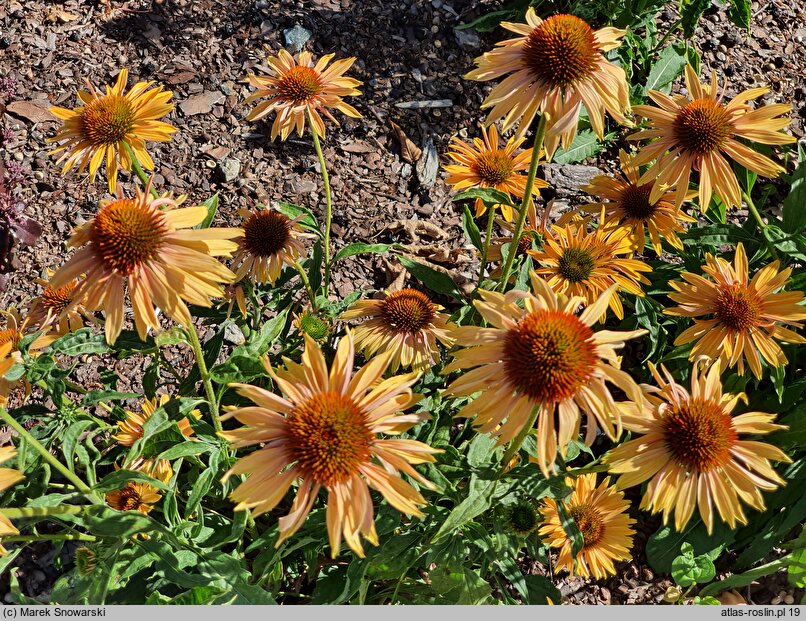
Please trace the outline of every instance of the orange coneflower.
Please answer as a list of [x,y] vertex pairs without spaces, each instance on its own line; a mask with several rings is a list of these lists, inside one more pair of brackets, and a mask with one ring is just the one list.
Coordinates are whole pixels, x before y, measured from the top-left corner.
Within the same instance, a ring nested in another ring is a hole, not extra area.
[[477,68],[466,75],[469,79],[485,81],[512,74],[495,87],[482,104],[483,109],[491,107],[487,123],[504,118],[504,131],[519,122],[518,135],[524,135],[538,110],[549,115],[550,128],[545,138],[545,150],[549,160],[562,139],[563,148],[568,148],[576,135],[581,106],[585,105],[592,128],[599,138],[603,138],[605,110],[621,124],[630,124],[624,114],[630,110],[629,89],[624,70],[608,62],[603,53],[618,48],[626,31],[608,27],[595,31],[584,21],[572,15],[560,14],[541,20],[530,6],[526,14],[526,24],[502,23],[502,27],[523,36],[498,43],[497,48],[476,59]]
[[738,364],[739,374],[744,374],[745,358],[756,378],[762,375],[761,357],[774,367],[786,365],[787,359],[776,340],[794,343],[806,343],[806,339],[781,324],[798,327],[806,317],[806,306],[800,305],[805,295],[799,291],[779,292],[789,279],[791,268],[779,271],[779,262],[775,261],[760,270],[749,281],[748,262],[743,246],[740,242],[737,246],[733,265],[721,258],[706,254],[706,264],[701,268],[713,281],[688,272],[682,272],[681,276],[686,282],[675,281],[669,284],[675,291],[669,294],[669,298],[680,305],[664,310],[669,315],[692,317],[713,316],[708,319],[694,319],[695,324],[679,335],[675,341],[675,346],[697,341],[691,352],[691,361],[703,355],[712,360],[720,359],[724,369]]
[[[630,228],[633,244],[639,253],[643,253],[645,246],[645,231],[648,231],[651,243],[656,253],[660,255],[662,251],[661,237],[676,248],[683,250],[683,244],[677,233],[686,231],[681,222],[696,222],[696,219],[685,214],[674,202],[674,192],[667,192],[654,201],[649,201],[653,183],[638,184],[640,174],[638,169],[630,164],[629,156],[621,149],[619,153],[622,173],[615,177],[600,175],[593,178],[590,183],[582,188],[588,193],[599,196],[604,201],[585,206],[582,210],[598,213],[603,209],[605,213],[604,227],[608,229],[625,226]],[[691,191],[686,198],[692,198],[696,193]]]
[[86,245],[55,273],[51,280],[51,287],[57,289],[76,279],[80,281],[74,290],[74,299],[84,299],[83,305],[90,310],[104,310],[106,314],[105,330],[107,342],[114,343],[122,329],[124,313],[124,281],[128,282],[135,323],[140,338],[145,339],[148,328],[159,329],[159,323],[153,307],[154,303],[173,319],[184,326],[190,326],[191,318],[183,299],[195,305],[210,307],[210,298],[224,296],[220,284],[233,281],[234,274],[212,257],[230,255],[238,246],[229,240],[241,234],[241,230],[233,228],[212,228],[197,230],[185,230],[202,222],[209,212],[205,206],[177,208],[185,197],[176,200],[167,195],[154,200],[150,195],[150,182],[144,191],[137,189],[136,197],[101,202],[101,208],[95,217],[75,230],[68,244],[73,247]]
[[7,398],[13,387],[14,382],[10,382],[4,378],[5,374],[20,360],[20,354],[16,349],[16,345],[10,340],[5,342],[0,342],[0,407],[4,407],[7,402]]
[[82,104],[73,110],[59,107],[50,108],[51,113],[64,121],[62,128],[48,142],[66,142],[49,153],[65,152],[56,163],[64,161],[63,174],[76,165],[80,172],[89,166],[90,181],[94,181],[97,170],[105,160],[109,191],[115,193],[118,168],[131,172],[132,166],[131,158],[123,145],[128,145],[141,165],[150,170],[154,168],[153,161],[145,147],[145,141],[169,141],[176,128],[167,123],[157,120],[170,112],[175,106],[169,102],[173,92],[164,90],[162,86],[148,90],[154,82],[140,82],[124,94],[129,71],[122,68],[113,87],[107,86],[105,94],[98,93],[88,81],[89,92],[79,91],[78,96]]
[[249,474],[230,496],[238,503],[235,510],[250,509],[256,515],[271,511],[283,498],[293,483],[299,481],[297,493],[289,514],[279,520],[278,546],[297,531],[306,518],[323,487],[328,493],[326,521],[332,556],[337,556],[342,538],[357,555],[363,556],[362,537],[374,544],[378,543],[369,488],[377,489],[396,510],[419,517],[423,515],[418,508],[426,503],[420,493],[399,475],[402,471],[429,489],[434,486],[410,465],[435,461],[434,454],[441,452],[419,441],[381,438],[377,434],[397,435],[429,417],[426,413],[401,413],[419,400],[410,389],[420,376],[416,372],[380,381],[392,357],[391,353],[377,355],[359,371],[353,374],[354,354],[352,335],[348,331],[339,344],[329,372],[321,348],[307,334],[301,365],[286,359],[286,369],[272,369],[266,364],[267,370],[284,396],[251,385],[235,384],[238,392],[258,405],[238,409],[229,414],[248,426],[220,434],[237,447],[260,445],[257,450],[239,460],[227,474]]
[[746,103],[768,92],[764,87],[745,90],[725,104],[717,91],[716,72],[712,74],[710,86],[701,83],[692,66],[686,65],[685,82],[690,96],[678,95],[671,97],[652,89],[648,95],[661,107],[635,106],[634,111],[650,120],[650,129],[640,131],[630,136],[631,140],[658,138],[640,150],[633,160],[634,167],[657,160],[639,179],[639,185],[655,180],[649,200],[655,201],[664,194],[667,188],[675,187],[675,205],[681,206],[687,194],[692,169],[699,171],[699,201],[702,212],[707,209],[714,191],[729,209],[741,206],[741,188],[726,156],[752,171],[768,177],[775,177],[784,171],[782,167],[737,140],[741,138],[764,144],[779,145],[795,142],[795,138],[778,131],[790,124],[790,119],[779,117],[792,109],[788,104],[766,105],[754,110]]
[[238,246],[233,258],[233,266],[238,281],[247,276],[259,283],[274,283],[279,276],[284,265],[292,265],[305,250],[301,239],[315,235],[303,232],[298,223],[279,211],[267,207],[252,211],[243,209],[238,212],[244,219],[242,236],[237,239]]
[[[593,331],[592,327],[605,311],[616,288],[609,288],[579,315],[575,313],[582,300],[558,295],[533,271],[531,275],[532,293],[512,290],[505,295],[480,289],[481,300],[474,303],[481,315],[493,327],[485,328],[470,326],[457,328],[452,333],[457,343],[463,347],[443,372],[448,373],[460,369],[472,369],[449,385],[445,395],[469,396],[482,392],[461,409],[457,416],[474,417],[477,430],[499,436],[499,444],[510,441],[521,431],[537,407],[537,462],[546,477],[552,469],[557,449],[564,457],[568,445],[579,433],[582,413],[587,415],[586,443],[592,444],[599,425],[612,440],[621,433],[620,415],[606,382],[612,382],[632,399],[642,401],[641,391],[631,377],[619,368],[620,360],[616,353],[626,340],[646,334],[644,330],[627,332]],[[555,419],[558,413],[559,427],[557,431]]]
[[423,371],[439,362],[440,356],[437,340],[447,347],[451,346],[453,341],[449,333],[451,327],[447,322],[448,316],[440,311],[442,307],[432,302],[427,295],[414,289],[406,288],[396,292],[385,294],[382,300],[358,300],[340,316],[340,320],[367,319],[353,330],[355,348],[362,350],[368,359],[377,352],[388,352],[392,354],[389,370],[394,373],[401,367]]
[[630,550],[635,532],[632,527],[636,522],[626,514],[631,503],[623,499],[623,493],[609,486],[609,476],[596,488],[596,474],[585,474],[573,480],[567,477],[566,483],[574,489],[567,499],[561,501],[582,535],[583,545],[575,559],[572,555],[572,543],[563,527],[556,500],[548,498],[544,499],[540,510],[545,520],[539,531],[544,543],[554,548],[560,548],[555,568],[586,578],[603,579],[616,573],[614,561],[631,560]]
[[[27,322],[23,320],[19,312],[14,308],[9,308],[8,310],[0,311],[0,315],[6,318],[6,328],[0,331],[0,345],[8,343],[12,344],[12,351],[19,352],[19,346],[22,339],[26,336]],[[39,336],[28,345],[28,354],[31,356],[37,356],[57,338],[54,334],[49,333],[46,327]]]
[[106,503],[111,507],[119,511],[137,511],[144,514],[148,514],[152,510],[154,505],[161,499],[161,495],[156,488],[146,483],[129,482],[124,488],[108,492],[105,497]]
[[604,459],[612,473],[621,474],[617,482],[618,488],[626,488],[650,480],[640,508],[663,513],[664,523],[673,510],[675,514],[675,528],[681,532],[697,507],[709,534],[712,530],[714,509],[733,530],[737,522],[748,523],[741,506],[742,501],[759,511],[765,508],[760,490],[769,491],[785,483],[771,467],[769,460],[791,462],[785,453],[770,444],[739,439],[739,434],[764,434],[787,428],[773,423],[775,415],[752,411],[735,417],[730,414],[740,400],[747,401],[744,395],[723,394],[720,376],[721,366],[717,361],[707,373],[700,374],[696,366],[692,371],[690,393],[664,369],[665,380],[650,362],[650,368],[661,391],[645,386],[650,407],[638,412],[627,405],[623,418],[625,428],[640,436],[612,450]]
[[[448,165],[444,167],[449,174],[445,181],[457,191],[462,191],[471,188],[491,188],[499,190],[520,201],[524,199],[527,177],[520,173],[529,169],[533,148],[517,152],[526,137],[511,137],[503,148],[500,147],[498,132],[494,124],[487,128],[481,126],[482,138],[474,138],[472,146],[455,137],[451,139],[450,145],[453,150],[446,153],[456,164]],[[513,221],[513,210],[509,205],[502,204],[493,206],[499,208],[506,221]],[[475,201],[475,216],[480,217],[486,210],[486,204],[478,197]],[[539,197],[539,189],[549,185],[541,179],[535,179],[532,193]]]
[[336,61],[328,67],[335,54],[329,54],[322,57],[314,64],[312,55],[306,51],[301,52],[296,59],[287,50],[281,49],[276,57],[268,57],[267,62],[272,71],[272,76],[261,77],[250,74],[247,78],[250,84],[259,90],[245,99],[247,103],[266,97],[270,99],[259,104],[245,117],[251,121],[260,119],[274,111],[276,115],[271,132],[272,141],[279,135],[281,140],[285,140],[295,127],[301,137],[306,123],[306,113],[310,115],[314,131],[321,137],[325,137],[325,125],[318,111],[338,125],[328,108],[332,108],[354,118],[361,118],[360,113],[343,101],[342,97],[361,94],[356,88],[361,82],[343,75],[357,60],[353,57]]
[[[35,328],[47,328],[52,327],[53,333],[59,337],[75,331],[84,326],[84,318],[91,314],[83,306],[80,300],[76,300],[73,295],[79,279],[74,279],[58,289],[51,287],[48,281],[41,279],[35,279],[43,288],[43,292],[32,304],[23,325]],[[52,278],[52,272],[48,269],[48,276]]]
[[[17,469],[4,468],[0,468],[0,491],[4,490],[16,484],[24,478],[23,474]],[[2,536],[15,535],[19,534],[19,532],[5,515],[0,512],[0,541]],[[16,454],[14,447],[10,446],[0,447],[0,464],[12,459]],[[7,554],[7,550],[0,544],[0,556]],[[9,369],[5,369],[0,375],[4,374]],[[3,367],[0,363],[0,371]]]
[[[172,398],[166,394],[160,394],[158,403],[156,397],[152,399],[144,399],[141,405],[141,413],[126,411],[126,419],[116,422],[119,429],[118,435],[113,436],[117,443],[123,446],[132,446],[134,442],[143,436],[143,426],[154,413],[158,407],[164,407]],[[184,417],[177,423],[180,431],[185,438],[194,439],[194,431],[188,418]],[[198,419],[201,415],[198,410],[193,410],[190,415]]]
[[[593,232],[588,232],[584,223],[573,228],[567,224],[564,228],[555,226],[550,229],[544,239],[542,250],[530,250],[526,252],[542,265],[535,271],[547,279],[548,285],[557,292],[569,296],[579,296],[588,304],[592,304],[604,291],[613,285],[617,285],[619,289],[638,296],[644,296],[640,284],[651,284],[641,273],[653,271],[651,267],[640,260],[632,259],[632,247],[629,228],[607,229],[601,225]],[[610,297],[610,307],[620,320],[624,315],[623,307],[618,294]],[[607,310],[603,308],[602,319]]]

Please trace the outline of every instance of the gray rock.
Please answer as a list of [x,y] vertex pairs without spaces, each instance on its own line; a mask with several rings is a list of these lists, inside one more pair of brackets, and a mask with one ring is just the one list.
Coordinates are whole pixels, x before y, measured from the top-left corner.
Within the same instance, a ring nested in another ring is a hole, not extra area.
[[597,167],[574,164],[564,164],[550,163],[541,167],[549,184],[556,189],[558,197],[575,195],[583,193],[582,186],[588,184],[594,176],[602,173]]
[[312,33],[297,23],[293,28],[284,30],[283,32],[286,48],[293,53],[297,53],[302,50],[305,44],[311,37]]
[[481,44],[480,38],[476,32],[469,30],[454,30],[455,37],[459,46],[465,49],[478,49]]
[[239,327],[233,323],[227,323],[224,334],[224,340],[229,343],[237,346],[243,344],[245,341],[245,336]]
[[218,165],[225,182],[229,183],[237,179],[241,170],[241,164],[240,160],[233,158],[222,160]]

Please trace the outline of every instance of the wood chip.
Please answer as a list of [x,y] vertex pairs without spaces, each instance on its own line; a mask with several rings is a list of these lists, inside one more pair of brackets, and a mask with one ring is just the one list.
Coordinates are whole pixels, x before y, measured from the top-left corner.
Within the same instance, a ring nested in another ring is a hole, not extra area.
[[11,114],[22,118],[31,122],[36,123],[57,120],[49,111],[50,103],[45,100],[34,100],[32,101],[17,101],[9,103],[6,108],[7,112]]
[[351,153],[369,153],[374,152],[378,149],[365,141],[357,140],[343,143],[339,146],[343,151]]
[[437,100],[430,100],[408,101],[396,103],[395,106],[402,109],[412,109],[435,108],[444,108],[453,106],[453,101],[449,99],[441,99]]
[[79,19],[80,15],[69,12],[57,7],[50,7],[47,11],[46,20],[51,23],[67,23]]
[[400,145],[401,154],[402,160],[413,163],[419,160],[422,154],[422,150],[409,138],[402,128],[389,118],[389,124],[395,132]]
[[211,112],[214,105],[220,102],[224,99],[224,95],[219,91],[207,91],[190,97],[178,105],[179,107],[186,116],[191,116],[201,114],[206,114]]

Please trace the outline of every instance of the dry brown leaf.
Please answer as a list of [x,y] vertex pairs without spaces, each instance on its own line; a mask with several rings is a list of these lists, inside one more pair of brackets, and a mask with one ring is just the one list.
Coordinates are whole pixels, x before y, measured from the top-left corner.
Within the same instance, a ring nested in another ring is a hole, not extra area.
[[400,145],[402,160],[412,163],[416,162],[422,156],[422,151],[406,134],[402,128],[390,119],[389,124],[395,132]]
[[67,23],[79,19],[80,15],[69,12],[57,7],[49,7],[46,17],[46,20],[51,23]]

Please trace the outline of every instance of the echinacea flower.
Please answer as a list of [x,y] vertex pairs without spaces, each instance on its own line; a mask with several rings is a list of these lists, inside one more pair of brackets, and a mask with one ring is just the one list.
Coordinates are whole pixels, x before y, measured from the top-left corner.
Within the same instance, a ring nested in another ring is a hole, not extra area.
[[640,508],[663,513],[664,523],[674,511],[676,529],[682,532],[696,507],[708,531],[712,532],[714,512],[733,529],[739,523],[748,523],[741,506],[743,502],[760,511],[765,508],[760,490],[769,491],[785,483],[771,466],[770,461],[791,462],[790,458],[779,449],[767,443],[739,439],[739,434],[765,434],[787,428],[772,422],[776,415],[752,411],[736,416],[731,414],[740,400],[746,401],[744,394],[735,395],[724,393],[720,380],[721,367],[718,361],[706,372],[700,373],[696,365],[692,370],[690,392],[680,385],[662,368],[665,379],[650,362],[650,368],[660,390],[645,387],[649,407],[639,411],[627,405],[623,414],[624,426],[634,433],[634,438],[609,452],[604,458],[610,473],[621,474],[616,485],[622,489],[649,481]]
[[332,558],[338,555],[342,538],[357,555],[364,557],[361,537],[378,545],[369,486],[379,491],[391,506],[405,514],[422,517],[419,507],[427,503],[420,493],[399,475],[402,471],[426,488],[433,489],[433,485],[414,469],[411,465],[433,462],[439,450],[415,440],[382,438],[377,434],[398,435],[429,417],[426,413],[401,413],[419,400],[410,389],[420,376],[417,372],[380,380],[392,357],[391,353],[379,354],[353,374],[354,354],[352,336],[349,332],[340,340],[330,372],[319,345],[306,335],[301,365],[286,359],[286,369],[266,368],[282,395],[255,386],[235,384],[238,392],[257,405],[237,409],[229,414],[247,426],[219,433],[236,448],[258,445],[257,450],[237,461],[227,474],[248,474],[247,478],[230,495],[237,504],[235,510],[252,509],[253,516],[266,513],[278,504],[295,481],[299,484],[290,512],[279,520],[278,546],[300,528],[323,487],[328,493],[326,520]]
[[[783,326],[799,327],[806,318],[806,306],[802,305],[804,294],[799,291],[780,291],[789,279],[791,268],[780,270],[778,261],[768,264],[749,279],[748,262],[743,245],[738,243],[733,265],[722,258],[706,254],[706,263],[701,269],[712,280],[687,272],[680,273],[685,282],[676,281],[669,283],[674,290],[668,297],[679,305],[665,309],[665,314],[695,318],[694,324],[679,335],[675,341],[675,346],[697,341],[691,351],[690,360],[704,356],[712,360],[721,359],[723,369],[738,365],[738,373],[743,376],[745,359],[756,378],[760,378],[762,374],[761,358],[774,368],[787,365],[787,359],[777,341],[806,344],[806,338]],[[696,319],[707,315],[711,318]]]
[[540,522],[540,514],[535,502],[527,498],[521,498],[512,504],[505,506],[502,511],[502,522],[505,529],[510,532],[521,537],[526,537],[536,530]]
[[[522,173],[529,168],[533,149],[518,151],[525,139],[512,137],[501,148],[498,132],[494,124],[487,128],[481,126],[482,138],[474,138],[472,146],[455,137],[450,142],[451,150],[447,154],[455,163],[444,167],[449,174],[445,181],[456,191],[462,191],[472,188],[492,188],[503,192],[519,201],[523,201],[526,187],[527,177]],[[504,219],[509,222],[513,220],[513,209],[508,204],[494,205],[500,209]],[[475,201],[475,216],[480,217],[486,210],[486,204],[478,197]],[[539,196],[539,189],[549,185],[541,179],[535,179],[533,190],[535,196]]]
[[[84,320],[89,314],[79,300],[74,299],[74,293],[78,280],[74,280],[57,289],[50,286],[49,282],[40,278],[35,281],[43,287],[43,293],[32,303],[25,321],[25,326],[35,328],[50,328],[55,336],[62,336],[75,331],[84,326]],[[48,270],[51,277],[53,273]]]
[[335,54],[329,54],[322,57],[314,64],[312,55],[305,50],[295,58],[282,48],[276,57],[269,57],[266,61],[273,74],[265,77],[250,74],[246,79],[258,90],[245,99],[246,104],[265,97],[269,99],[258,104],[245,118],[250,121],[258,120],[273,112],[277,113],[270,133],[273,141],[278,135],[283,142],[295,128],[301,137],[306,123],[306,115],[310,116],[313,125],[312,129],[320,137],[325,137],[325,126],[319,112],[338,125],[329,109],[337,110],[353,118],[361,118],[361,114],[341,98],[361,94],[357,87],[362,83],[343,74],[352,66],[356,59],[352,57],[335,61],[328,67]]
[[136,511],[146,515],[153,509],[153,505],[157,503],[161,499],[161,495],[156,488],[146,483],[129,482],[124,488],[108,492],[105,497],[107,505],[119,511]]
[[586,578],[603,579],[617,573],[613,562],[630,560],[635,520],[629,517],[627,513],[630,503],[623,498],[623,493],[610,486],[610,477],[605,478],[600,485],[596,487],[596,474],[585,474],[575,479],[567,478],[566,483],[573,487],[573,491],[567,499],[561,501],[582,535],[583,545],[575,559],[572,554],[573,545],[563,527],[556,501],[550,498],[544,499],[540,509],[545,521],[539,532],[544,542],[553,548],[560,548],[555,568]]
[[[21,472],[15,469],[7,468],[0,468],[0,491],[4,490],[16,484],[24,478]],[[0,513],[0,541],[3,536],[16,535],[20,533],[6,516]],[[15,449],[11,446],[0,447],[0,465],[17,455]],[[7,550],[0,544],[0,556],[7,554]]]
[[236,281],[248,277],[258,283],[274,283],[285,265],[292,265],[304,251],[302,240],[313,235],[302,231],[298,223],[279,211],[267,207],[251,211],[246,209],[239,210],[239,214],[244,218],[242,235],[236,239],[238,247],[233,257],[233,268],[236,272]]
[[[684,245],[678,236],[679,232],[684,232],[683,222],[696,222],[696,219],[685,214],[674,202],[674,192],[667,192],[654,201],[649,201],[653,182],[638,184],[640,174],[637,168],[631,165],[629,156],[621,149],[619,153],[622,173],[614,177],[599,175],[593,178],[590,183],[581,189],[601,198],[603,202],[582,206],[583,210],[599,214],[604,208],[605,218],[603,225],[606,229],[623,227],[629,227],[634,247],[639,253],[643,253],[645,246],[645,232],[649,233],[650,240],[653,248],[659,256],[662,251],[662,240],[666,241],[675,248],[682,250]],[[696,193],[691,191],[687,198],[693,197]]]
[[545,150],[549,160],[560,142],[567,150],[576,135],[580,111],[584,105],[594,132],[602,140],[604,133],[604,115],[606,111],[621,124],[630,125],[625,115],[630,110],[629,89],[624,70],[606,60],[604,52],[618,48],[626,31],[608,27],[594,31],[585,21],[573,15],[557,14],[542,20],[531,7],[527,10],[525,24],[502,22],[501,26],[522,36],[497,43],[495,48],[476,59],[477,68],[466,75],[468,79],[485,81],[497,79],[507,74],[512,74],[494,88],[482,104],[482,108],[492,108],[486,121],[490,124],[503,117],[503,131],[519,123],[518,136],[524,135],[538,111],[549,114],[549,127],[545,140]]
[[0,342],[0,407],[4,407],[8,400],[8,396],[13,387],[13,382],[10,382],[4,378],[5,374],[20,360],[20,354],[16,349],[15,345],[10,341],[5,342]]
[[[160,394],[158,403],[156,397],[152,399],[144,399],[141,405],[141,413],[126,411],[126,419],[116,422],[119,429],[118,435],[113,436],[117,443],[123,446],[132,446],[134,442],[143,436],[143,427],[148,419],[152,416],[158,407],[164,407],[172,398],[166,394]],[[177,424],[182,435],[187,439],[194,439],[194,431],[188,418],[184,416]],[[198,410],[193,410],[190,415],[199,419],[201,415]]]
[[234,274],[216,260],[214,256],[228,256],[238,247],[231,239],[241,234],[241,228],[214,228],[187,230],[203,221],[209,212],[205,206],[177,208],[184,198],[174,199],[167,195],[155,199],[150,197],[150,182],[143,192],[137,187],[135,198],[122,198],[101,202],[101,208],[94,218],[76,229],[68,244],[73,247],[84,246],[51,278],[51,287],[58,289],[76,279],[80,280],[73,292],[74,299],[81,299],[88,310],[104,310],[106,314],[105,329],[107,343],[114,343],[122,329],[124,314],[124,281],[128,284],[136,329],[141,339],[145,339],[149,328],[159,330],[159,324],[154,308],[154,303],[170,317],[185,327],[190,326],[191,316],[183,300],[199,306],[210,307],[210,298],[223,297],[222,283],[234,281]]
[[405,288],[399,291],[385,294],[381,300],[358,300],[340,316],[341,320],[366,319],[353,329],[354,346],[363,352],[367,359],[379,352],[388,352],[392,354],[389,370],[395,373],[400,367],[423,371],[439,362],[440,356],[437,340],[448,348],[454,343],[449,334],[451,327],[447,322],[449,316],[440,312],[442,307],[432,302],[428,296],[412,288]]
[[632,161],[636,167],[656,160],[638,181],[639,185],[655,180],[649,201],[656,201],[670,188],[675,188],[675,205],[681,206],[687,194],[692,170],[699,171],[699,202],[702,212],[707,210],[714,192],[729,209],[741,206],[741,189],[728,159],[734,160],[749,170],[770,178],[776,177],[785,169],[738,140],[745,139],[763,144],[780,145],[795,142],[795,138],[781,132],[792,120],[779,116],[792,110],[789,104],[767,105],[754,109],[746,103],[768,92],[767,88],[755,88],[744,91],[725,104],[718,91],[715,71],[710,85],[701,83],[693,68],[688,64],[685,69],[685,81],[689,96],[679,95],[669,96],[652,89],[647,93],[659,107],[641,105],[634,108],[636,113],[649,119],[650,128],[631,135],[630,140],[657,139],[642,148]]
[[[9,342],[12,346],[12,351],[19,352],[19,346],[24,337],[28,334],[27,330],[28,326],[27,319],[23,320],[19,312],[14,308],[9,308],[8,310],[0,311],[0,316],[6,317],[6,328],[0,331],[0,346]],[[47,328],[41,331],[42,333],[29,344],[27,350],[29,356],[37,356],[57,338],[54,334],[48,332]]]
[[612,440],[621,434],[620,413],[605,382],[613,383],[631,399],[642,401],[641,391],[633,379],[619,368],[620,360],[616,353],[626,340],[642,336],[646,331],[617,332],[606,330],[596,332],[591,328],[604,313],[616,288],[610,287],[579,315],[575,313],[583,299],[557,295],[533,270],[531,276],[532,292],[511,290],[505,294],[480,290],[481,301],[475,301],[475,308],[492,327],[465,326],[455,329],[451,335],[462,348],[454,354],[454,359],[442,373],[447,374],[460,369],[470,369],[448,386],[445,396],[472,397],[456,416],[474,417],[477,431],[497,436],[500,445],[516,437],[530,420],[533,410],[537,410],[537,463],[546,477],[552,469],[557,451],[564,457],[569,443],[578,436],[583,412],[587,417],[586,444],[593,444],[599,425]]
[[145,146],[146,141],[168,142],[177,128],[158,120],[173,110],[174,106],[170,101],[173,92],[164,90],[162,86],[149,89],[153,82],[139,82],[126,93],[128,70],[122,68],[113,87],[107,86],[105,93],[100,93],[88,82],[89,91],[78,91],[78,97],[82,104],[74,109],[51,107],[49,112],[65,122],[53,138],[47,141],[64,143],[49,153],[65,151],[56,163],[64,162],[62,175],[76,165],[80,172],[89,167],[90,181],[94,181],[98,169],[105,160],[109,191],[115,193],[119,167],[128,172],[132,170],[131,158],[124,145],[130,147],[140,165],[149,170],[154,169],[154,163]]
[[[606,290],[615,284],[619,290],[638,296],[644,296],[640,284],[651,284],[642,274],[653,270],[647,263],[632,258],[632,247],[629,228],[606,229],[601,224],[594,232],[588,232],[584,223],[577,226],[551,227],[544,238],[542,250],[530,250],[526,252],[542,265],[535,272],[546,278],[548,285],[559,294],[582,297],[590,305]],[[620,320],[624,315],[623,307],[618,294],[610,297],[610,307]]]

